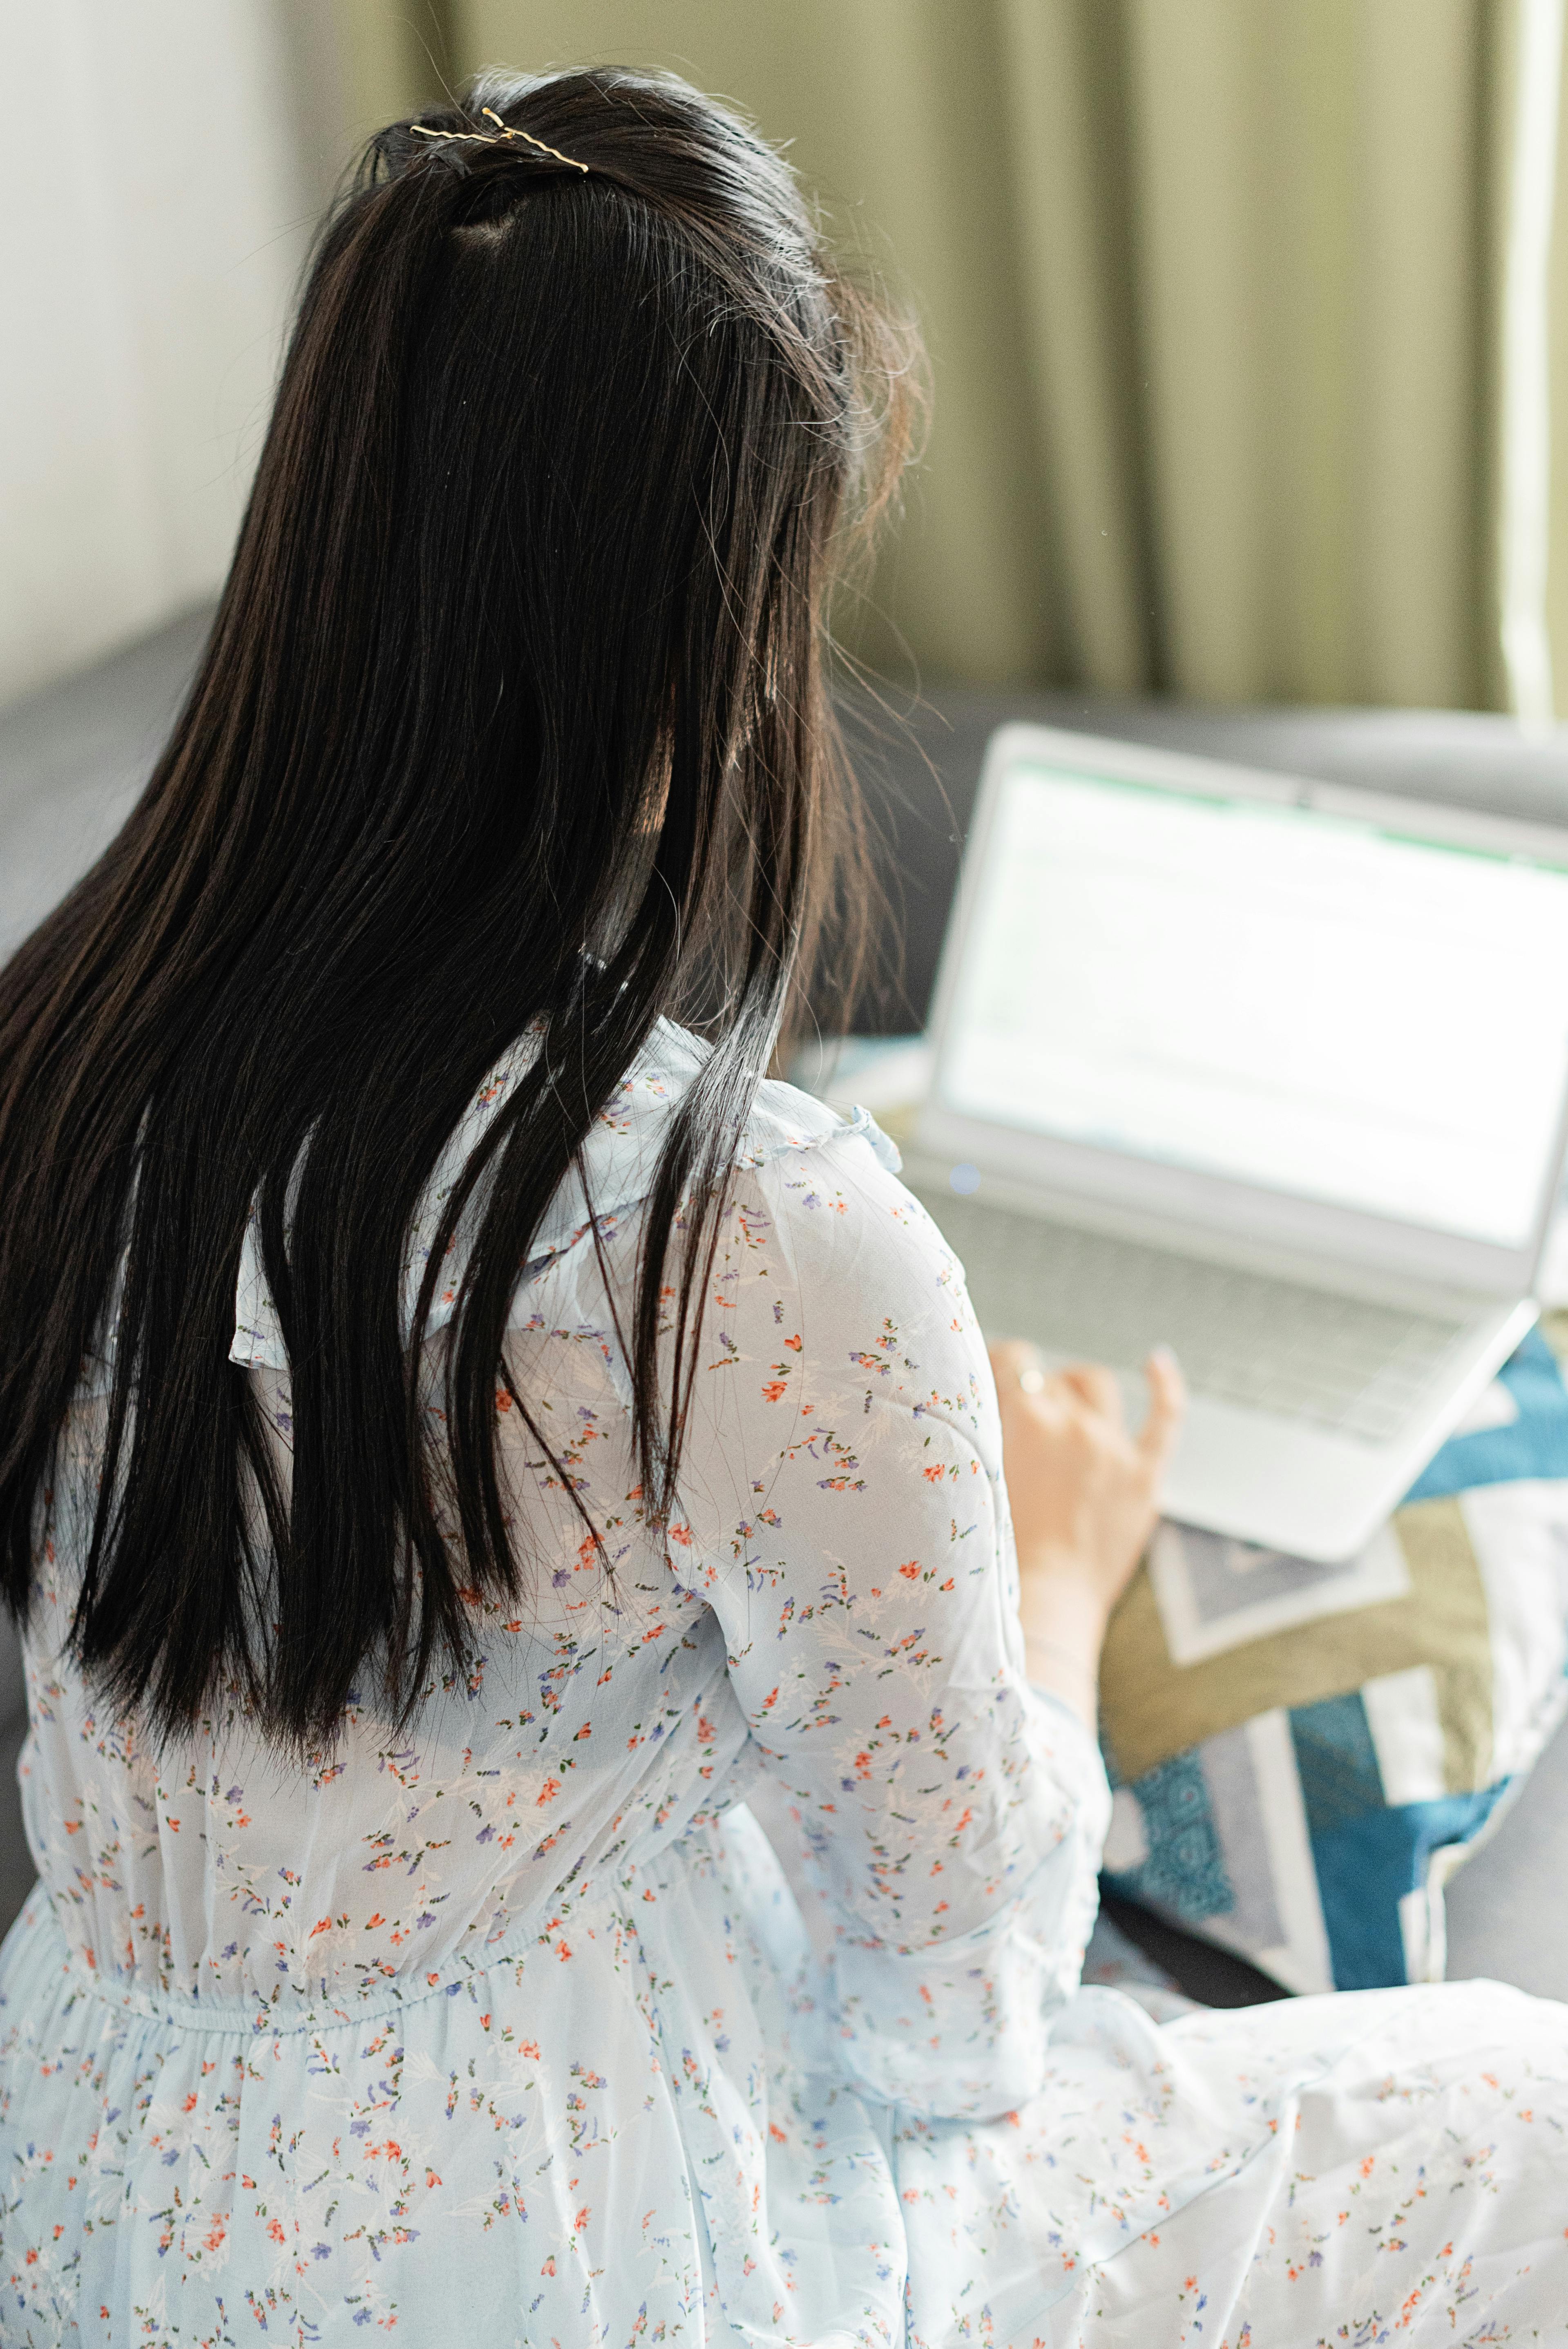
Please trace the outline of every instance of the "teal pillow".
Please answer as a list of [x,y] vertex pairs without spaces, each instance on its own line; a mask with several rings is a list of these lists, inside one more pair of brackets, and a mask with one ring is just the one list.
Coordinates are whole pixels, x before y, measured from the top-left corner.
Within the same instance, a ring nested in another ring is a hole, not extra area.
[[1363,1988],[1442,1978],[1444,1885],[1518,1790],[1568,1704],[1568,1394],[1553,1350],[1536,1330],[1510,1360],[1465,1426],[1442,1446],[1386,1527],[1350,1566],[1330,1569],[1182,1526],[1163,1526],[1113,1622],[1102,1670],[1102,1734],[1116,1797],[1103,1877],[1107,1889],[1240,1955],[1294,1991]]

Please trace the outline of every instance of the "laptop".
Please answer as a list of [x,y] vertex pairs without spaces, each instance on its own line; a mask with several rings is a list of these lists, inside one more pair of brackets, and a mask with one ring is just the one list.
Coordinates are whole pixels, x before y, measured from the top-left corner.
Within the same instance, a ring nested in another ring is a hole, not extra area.
[[905,1173],[965,1265],[972,1301],[988,1336],[1027,1336],[1051,1362],[1093,1357],[1116,1368],[1134,1412],[1142,1410],[1141,1361],[1158,1341],[1174,1346],[1192,1391],[1189,1417],[1165,1489],[1168,1514],[1217,1533],[1322,1562],[1342,1561],[1363,1546],[1537,1319],[1534,1288],[1568,1139],[1568,833],[1039,727],[1013,725],[992,737],[936,983],[932,1081]]

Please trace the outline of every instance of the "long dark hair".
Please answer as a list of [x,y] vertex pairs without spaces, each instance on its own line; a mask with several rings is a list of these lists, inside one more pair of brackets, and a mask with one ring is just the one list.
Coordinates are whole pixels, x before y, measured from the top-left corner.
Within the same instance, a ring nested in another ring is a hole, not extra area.
[[[94,1682],[161,1732],[191,1725],[225,1688],[284,1742],[328,1737],[358,1674],[373,1668],[390,1703],[410,1705],[432,1664],[466,1652],[464,1588],[514,1596],[527,1571],[504,1517],[494,1455],[497,1371],[516,1274],[548,1202],[661,1013],[703,1027],[713,1049],[672,1123],[653,1189],[628,1333],[645,1505],[656,1522],[673,1497],[698,1304],[729,1162],[854,818],[824,683],[823,598],[848,520],[877,502],[899,452],[906,338],[829,267],[786,167],[746,126],[679,81],[606,70],[478,81],[457,105],[379,133],[320,235],[233,565],[193,688],[145,792],[111,847],[0,973],[0,1513],[5,1599],[25,1616],[61,1423],[112,1295],[119,1330],[99,1485],[71,1638]],[[252,1200],[291,1364],[292,1490],[282,1491],[250,1378],[229,1361],[237,1263]],[[537,1048],[446,1204],[407,1340],[399,1304],[407,1229],[439,1154],[487,1069],[530,1028]],[[418,1367],[442,1253],[478,1185],[477,1223],[447,1353],[443,1454],[432,1458]],[[661,1301],[674,1285],[674,1371],[659,1371]],[[443,1536],[436,1492],[455,1495],[458,1539]]]

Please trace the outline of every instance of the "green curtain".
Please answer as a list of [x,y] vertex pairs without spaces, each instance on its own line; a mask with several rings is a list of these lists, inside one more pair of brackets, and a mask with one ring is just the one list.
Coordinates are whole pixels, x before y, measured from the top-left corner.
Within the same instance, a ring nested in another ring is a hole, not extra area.
[[[932,357],[934,429],[860,629],[866,649],[884,668],[983,682],[1058,681],[1211,699],[1503,706],[1501,325],[1521,16],[1532,0],[336,0],[358,128],[480,64],[528,67],[595,59],[668,66],[738,101],[790,150],[839,244],[919,311]],[[1564,427],[1552,491],[1544,615],[1559,675],[1568,679],[1568,234],[1555,238],[1550,325]]]

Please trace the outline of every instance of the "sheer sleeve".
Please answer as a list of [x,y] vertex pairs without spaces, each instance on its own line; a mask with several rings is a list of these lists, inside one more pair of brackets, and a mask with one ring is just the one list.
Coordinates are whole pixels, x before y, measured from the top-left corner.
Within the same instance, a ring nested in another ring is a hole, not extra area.
[[1025,1683],[993,1381],[960,1269],[930,1220],[860,1135],[846,1135],[742,1174],[715,1262],[672,1557],[715,1609],[727,1640],[731,1682],[769,1773],[800,1823],[835,1923],[834,1976],[843,2061],[867,2091],[934,2115],[977,2116],[1010,2110],[1040,2082],[1051,2015],[1074,1988],[1095,1905],[1095,1873],[1110,1800],[1094,1739],[1066,1709]]

